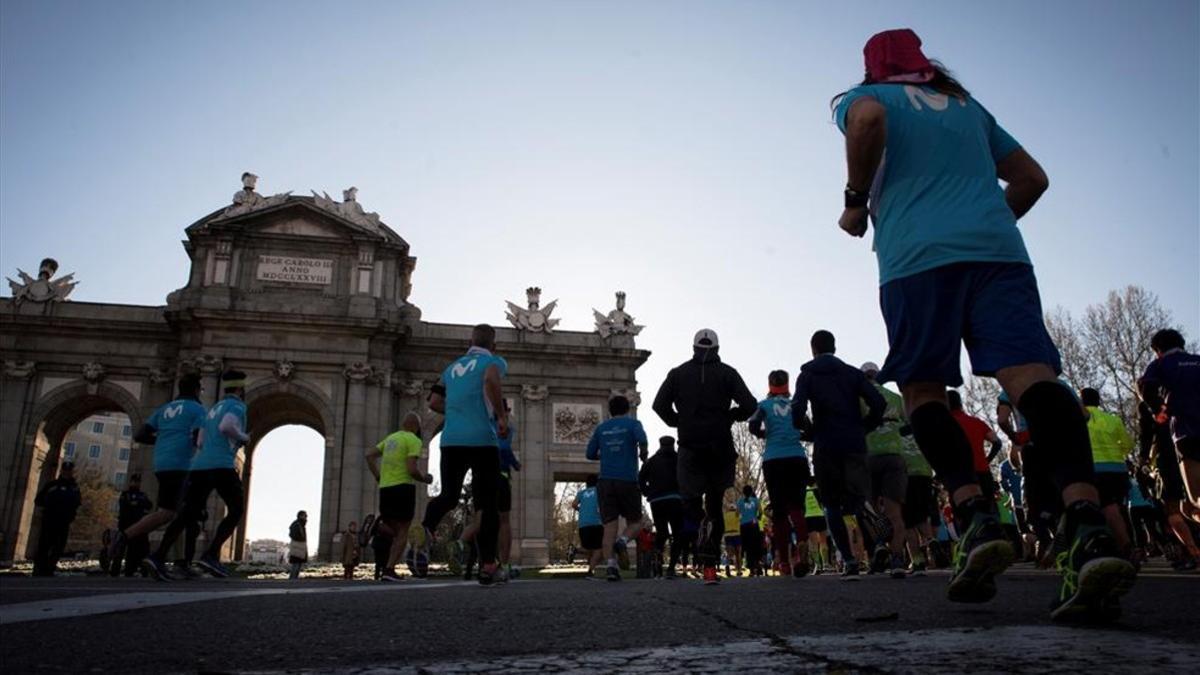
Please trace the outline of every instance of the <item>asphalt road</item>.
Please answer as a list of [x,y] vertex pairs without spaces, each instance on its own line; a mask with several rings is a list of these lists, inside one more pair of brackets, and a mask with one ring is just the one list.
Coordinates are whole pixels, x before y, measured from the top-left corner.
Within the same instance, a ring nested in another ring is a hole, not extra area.
[[0,664],[5,672],[437,672],[690,671],[1035,672],[1195,672],[1200,661],[1200,575],[1173,573],[1161,567],[1147,569],[1124,602],[1124,619],[1105,629],[1056,626],[1048,620],[1046,608],[1055,586],[1052,574],[1019,567],[1002,577],[999,598],[983,606],[957,605],[944,599],[945,574],[899,580],[871,577],[845,583],[833,577],[736,579],[708,588],[693,580],[596,582],[573,579],[521,579],[503,587],[486,589],[449,579],[382,585],[373,582],[204,580],[166,584],[141,580],[86,577],[0,577]]

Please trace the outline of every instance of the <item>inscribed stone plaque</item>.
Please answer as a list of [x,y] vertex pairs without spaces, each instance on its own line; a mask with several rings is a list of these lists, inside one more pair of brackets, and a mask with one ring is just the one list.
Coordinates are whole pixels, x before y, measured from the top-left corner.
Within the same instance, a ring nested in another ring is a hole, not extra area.
[[556,403],[552,406],[554,429],[554,442],[562,444],[584,445],[588,442],[592,433],[602,420],[602,407],[598,404],[574,403]]
[[331,283],[333,260],[329,259],[308,258],[285,256],[260,255],[257,270],[257,279],[261,281],[308,284],[327,285]]

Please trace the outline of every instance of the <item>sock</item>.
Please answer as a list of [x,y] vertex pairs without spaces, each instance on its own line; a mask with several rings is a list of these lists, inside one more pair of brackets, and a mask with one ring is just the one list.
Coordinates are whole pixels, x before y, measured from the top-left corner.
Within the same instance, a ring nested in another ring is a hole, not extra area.
[[996,507],[993,501],[980,494],[953,507],[956,528],[960,536],[964,536],[977,514],[996,516]]
[[608,563],[607,563],[609,567],[614,567],[614,568],[618,566],[617,560],[615,557],[612,557],[608,558]]
[[1068,389],[1057,381],[1043,381],[1030,386],[1021,397],[1017,407],[1028,423],[1031,440],[1037,452],[1044,453],[1053,472],[1056,485],[1060,491],[1072,483],[1083,483],[1094,484],[1094,469],[1089,434],[1079,403]]
[[961,427],[951,414],[947,406],[938,402],[929,402],[915,409],[910,417],[914,439],[950,495],[962,486],[976,483],[972,452],[969,441]]

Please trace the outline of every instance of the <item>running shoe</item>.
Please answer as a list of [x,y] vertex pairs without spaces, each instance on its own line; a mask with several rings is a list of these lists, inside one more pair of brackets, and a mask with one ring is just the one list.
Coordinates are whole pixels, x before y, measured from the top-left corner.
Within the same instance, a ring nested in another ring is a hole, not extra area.
[[606,579],[611,582],[617,582],[621,581],[621,576],[619,568],[615,566],[609,565],[606,572]]
[[672,580],[676,578],[676,569],[673,567],[669,567],[665,570],[664,577],[665,579]]
[[379,582],[399,582],[404,579],[394,570],[385,570],[379,578]]
[[786,562],[781,562],[779,565],[779,572],[780,576],[792,576],[792,565]]
[[1197,563],[1195,559],[1191,558],[1174,561],[1171,565],[1172,569],[1176,571],[1191,571],[1197,569]]
[[229,570],[216,558],[208,556],[202,556],[195,562],[213,576],[219,578],[226,578],[230,576]]
[[890,567],[890,576],[894,579],[902,579],[906,578],[908,574],[903,556],[899,554],[894,554],[891,556]]
[[145,573],[156,580],[166,582],[171,581],[171,577],[168,574],[164,563],[153,555],[142,559],[140,566]]
[[497,581],[500,571],[495,563],[485,565],[481,566],[478,577],[478,582],[480,586],[487,587],[493,587]]
[[173,564],[172,569],[173,577],[177,579],[190,580],[199,578],[201,575],[192,569],[190,564],[184,561],[178,561]]
[[511,579],[508,569],[502,566],[498,566],[494,579],[494,583],[499,584],[507,584]]
[[927,569],[927,562],[923,559],[912,564],[911,574],[915,576],[925,576]]
[[855,559],[846,563],[840,577],[845,581],[858,581],[859,579],[860,569],[859,564]]
[[996,594],[995,577],[1007,569],[1014,562],[1015,552],[1006,537],[996,516],[988,513],[976,512],[969,526],[957,546],[954,554],[951,580],[947,591],[948,599],[955,602],[979,603],[991,600]]
[[870,562],[869,573],[872,574],[881,573],[888,569],[892,557],[890,551],[886,545],[880,544],[875,548]]
[[120,558],[126,541],[126,537],[123,530],[117,529],[109,539],[106,551],[108,560],[114,561]]
[[1117,546],[1107,527],[1095,525],[1079,525],[1070,547],[1056,557],[1056,566],[1061,575],[1059,593],[1051,608],[1051,619],[1057,621],[1084,622],[1102,622],[1115,620],[1120,614],[1118,599],[1132,588],[1136,579],[1136,571],[1132,563],[1119,555]]
[[703,570],[703,580],[705,585],[715,585],[719,584],[719,579],[716,567],[714,566],[705,566]]

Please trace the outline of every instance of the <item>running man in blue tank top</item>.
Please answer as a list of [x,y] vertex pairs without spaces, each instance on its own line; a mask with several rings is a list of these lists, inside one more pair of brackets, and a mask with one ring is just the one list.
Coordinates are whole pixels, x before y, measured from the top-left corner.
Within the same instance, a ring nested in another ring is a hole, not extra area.
[[505,360],[495,355],[496,331],[488,324],[479,324],[473,328],[469,350],[448,366],[430,396],[430,409],[446,415],[442,432],[440,469],[443,482],[441,493],[429,502],[423,521],[426,545],[433,540],[433,534],[443,517],[458,505],[466,472],[471,470],[474,501],[481,519],[477,541],[480,556],[479,583],[485,585],[504,581],[498,562],[498,482],[500,478],[500,437],[508,435],[509,419],[502,392],[502,380],[508,371]]
[[945,388],[960,386],[959,353],[965,342],[975,375],[996,377],[1027,421],[1033,445],[1050,459],[1046,462],[1066,507],[1060,589],[1050,614],[1053,620],[1110,620],[1119,615],[1118,598],[1132,587],[1136,570],[1119,552],[1099,506],[1085,418],[1071,394],[1055,382],[1062,363],[1044,324],[1036,278],[1016,222],[1033,207],[1049,184],[1043,169],[970,93],[941,66],[925,57],[917,34],[905,28],[875,34],[864,47],[866,80],[834,99],[835,121],[846,137],[848,178],[840,227],[854,238],[866,235],[870,216],[880,275],[880,299],[891,348],[878,379],[899,384],[915,439],[951,496],[961,536],[947,595],[956,602],[985,602],[996,593],[995,579],[1015,558],[1001,528],[993,497],[979,489],[968,439],[948,410]]

